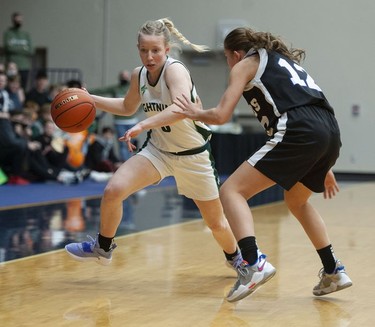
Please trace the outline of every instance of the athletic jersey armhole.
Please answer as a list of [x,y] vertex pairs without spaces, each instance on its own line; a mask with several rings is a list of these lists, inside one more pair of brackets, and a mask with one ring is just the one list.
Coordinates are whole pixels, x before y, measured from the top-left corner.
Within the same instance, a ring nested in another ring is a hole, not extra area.
[[140,86],[141,82],[141,76],[143,69],[146,69],[144,68],[146,67],[142,66],[139,71],[138,76],[138,92],[140,95],[141,97],[141,84]]
[[[193,93],[194,93],[195,85],[189,70],[187,66],[182,62],[178,60],[175,60],[169,64],[169,66],[173,64],[178,63],[182,65],[186,70],[189,75],[192,86],[190,90],[190,97],[192,102],[195,103],[196,100]],[[166,83],[167,88],[169,89],[169,85]]]

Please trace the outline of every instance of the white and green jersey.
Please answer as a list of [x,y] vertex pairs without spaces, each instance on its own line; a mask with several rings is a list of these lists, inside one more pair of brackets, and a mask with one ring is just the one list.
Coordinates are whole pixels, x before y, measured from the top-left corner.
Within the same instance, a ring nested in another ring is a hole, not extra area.
[[[178,154],[178,153],[202,147],[208,140],[211,134],[211,130],[204,123],[187,119],[183,119],[176,122],[171,125],[153,129],[149,131],[145,145],[149,142],[153,144],[159,150]],[[183,63],[172,58],[168,57],[159,77],[155,85],[150,85],[147,78],[147,69],[143,66],[140,71],[139,76],[139,88],[143,109],[147,117],[155,115],[162,111],[173,103],[170,92],[165,80],[165,72],[168,66],[172,64],[178,64],[182,65],[187,69]],[[197,95],[195,87],[193,82],[191,93],[191,98],[195,101]]]

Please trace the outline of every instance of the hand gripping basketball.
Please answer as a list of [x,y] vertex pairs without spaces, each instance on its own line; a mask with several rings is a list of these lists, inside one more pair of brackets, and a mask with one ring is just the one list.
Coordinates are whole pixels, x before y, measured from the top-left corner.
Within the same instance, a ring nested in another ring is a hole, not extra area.
[[82,89],[76,88],[68,88],[58,93],[51,104],[51,115],[53,120],[58,127],[64,131],[71,133],[77,133],[86,130],[93,122],[96,116],[96,112],[95,103],[88,92]]

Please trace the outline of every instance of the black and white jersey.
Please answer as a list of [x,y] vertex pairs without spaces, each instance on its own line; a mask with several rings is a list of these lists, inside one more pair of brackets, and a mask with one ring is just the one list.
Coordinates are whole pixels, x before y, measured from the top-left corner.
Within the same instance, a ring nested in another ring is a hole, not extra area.
[[300,66],[288,58],[276,52],[272,51],[268,52],[264,49],[251,50],[246,54],[245,58],[258,53],[260,58],[259,66],[255,76],[246,86],[243,95],[247,102],[251,107],[257,118],[265,129],[268,135],[272,135],[276,132],[275,125],[279,117],[284,113],[290,110],[303,106],[313,105],[322,107],[333,113],[333,109],[328,102],[319,86],[314,81],[310,75]]

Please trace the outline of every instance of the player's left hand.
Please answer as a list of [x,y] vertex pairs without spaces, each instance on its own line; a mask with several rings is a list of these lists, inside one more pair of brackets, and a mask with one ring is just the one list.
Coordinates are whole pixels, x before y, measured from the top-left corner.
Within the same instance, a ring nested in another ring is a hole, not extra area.
[[325,179],[324,186],[325,184],[324,198],[326,199],[330,199],[337,194],[335,193],[338,192],[339,192],[339,188],[333,172],[331,169],[327,174]]
[[137,136],[142,133],[143,130],[141,126],[138,125],[140,124],[136,124],[136,125],[127,131],[126,131],[124,135],[118,139],[119,141],[126,142],[128,147],[129,152],[133,152],[136,148],[136,146],[135,145],[131,143],[131,139]]

